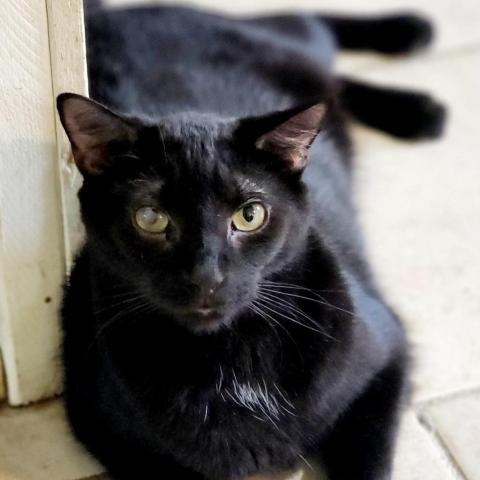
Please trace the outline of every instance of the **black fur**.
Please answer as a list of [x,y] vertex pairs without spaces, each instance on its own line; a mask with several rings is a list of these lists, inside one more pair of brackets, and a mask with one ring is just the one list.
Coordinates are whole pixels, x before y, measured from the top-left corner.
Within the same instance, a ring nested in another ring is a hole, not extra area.
[[362,84],[351,80],[343,79],[341,83],[341,94],[345,108],[350,112],[355,119],[371,127],[380,129],[397,137],[408,139],[437,138],[443,134],[446,115],[446,111],[444,107],[426,93],[413,93],[406,90],[392,89]]
[[85,13],[89,15],[102,8],[103,8],[103,2],[100,0],[84,0],[83,4]]
[[[58,98],[59,113],[73,146],[75,159],[85,178],[79,195],[87,238],[67,284],[63,309],[65,394],[68,416],[75,434],[117,479],[238,479],[257,472],[277,472],[297,465],[312,457],[324,463],[331,480],[385,480],[389,478],[398,413],[407,388],[408,355],[402,325],[382,299],[366,262],[352,204],[350,188],[350,147],[341,104],[359,119],[396,135],[412,137],[439,134],[444,112],[415,93],[389,93],[335,78],[331,70],[336,45],[352,44],[352,32],[364,21],[342,19],[342,28],[331,18],[296,16],[231,19],[187,9],[163,7],[99,12],[87,18],[89,77],[92,97],[121,114],[69,93]],[[230,218],[241,204],[254,198],[268,209],[266,224],[251,234],[233,229]],[[163,235],[146,234],[133,225],[136,210],[148,205],[169,213],[170,223]],[[419,26],[396,43],[389,29],[385,43],[407,50],[420,41]],[[377,106],[378,97],[401,111],[401,120],[388,108]],[[380,51],[381,37],[366,46]],[[208,316],[198,312],[208,306]]]
[[324,16],[323,19],[333,31],[338,41],[339,46],[344,49],[373,51],[385,54],[400,54],[411,53],[429,45],[433,39],[434,33],[431,23],[427,20],[414,14],[397,14],[388,16],[360,18],[338,17]]

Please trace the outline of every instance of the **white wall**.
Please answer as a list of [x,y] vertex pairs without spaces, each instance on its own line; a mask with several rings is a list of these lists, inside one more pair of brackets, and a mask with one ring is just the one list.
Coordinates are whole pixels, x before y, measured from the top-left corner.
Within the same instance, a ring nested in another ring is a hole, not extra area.
[[[58,352],[59,343],[58,312],[70,243],[64,240],[64,216],[62,204],[68,205],[67,217],[74,219],[65,225],[68,239],[76,228],[77,208],[72,199],[76,185],[64,168],[67,158],[64,140],[57,145],[57,125],[55,117],[54,96],[63,88],[83,93],[86,87],[83,26],[81,0],[48,0],[48,9],[44,0],[2,0],[0,15],[1,32],[0,37],[0,177],[0,341],[7,380],[8,397],[11,404],[17,405],[48,397],[59,392],[61,379]],[[59,163],[57,148],[62,156]]]

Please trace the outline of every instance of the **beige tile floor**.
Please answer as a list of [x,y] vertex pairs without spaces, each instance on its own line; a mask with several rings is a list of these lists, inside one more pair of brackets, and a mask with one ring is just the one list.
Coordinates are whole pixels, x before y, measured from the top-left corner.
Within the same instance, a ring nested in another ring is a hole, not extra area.
[[[445,138],[439,142],[401,143],[375,132],[356,126],[354,131],[357,147],[356,195],[372,261],[386,295],[405,320],[414,349],[416,367],[414,373],[415,392],[412,405],[403,418],[396,459],[394,480],[480,480],[480,277],[480,132],[478,128],[480,115],[480,3],[476,0],[365,0],[361,3],[353,0],[269,0],[263,2],[244,0],[226,5],[219,0],[197,0],[193,3],[216,8],[228,8],[231,12],[297,8],[368,12],[376,12],[408,7],[428,13],[437,23],[438,39],[431,51],[406,59],[385,60],[371,55],[354,56],[345,54],[339,61],[339,70],[370,80],[431,90],[446,102],[450,110],[450,124]],[[0,411],[0,480],[74,480],[93,477],[101,472],[100,467],[85,454],[69,435],[59,402],[51,402],[32,408]],[[286,476],[290,480],[310,480],[319,476],[306,469]],[[127,3],[120,0],[111,0],[114,4]]]

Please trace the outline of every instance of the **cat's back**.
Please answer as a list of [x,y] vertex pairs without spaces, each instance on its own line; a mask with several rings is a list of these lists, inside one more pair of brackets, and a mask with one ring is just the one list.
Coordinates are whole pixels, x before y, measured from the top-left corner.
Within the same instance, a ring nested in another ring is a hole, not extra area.
[[[327,28],[308,18],[299,17],[304,36],[300,38],[286,34],[254,21],[234,19],[183,7],[144,7],[138,8],[100,11],[87,16],[87,44],[90,90],[92,97],[126,113],[155,116],[185,110],[209,111],[230,116],[251,115],[289,107],[297,102],[297,93],[279,83],[278,72],[283,70],[286,77],[300,77],[315,64],[315,69],[327,71],[333,56],[333,41]],[[321,82],[316,87],[319,96],[324,88]]]

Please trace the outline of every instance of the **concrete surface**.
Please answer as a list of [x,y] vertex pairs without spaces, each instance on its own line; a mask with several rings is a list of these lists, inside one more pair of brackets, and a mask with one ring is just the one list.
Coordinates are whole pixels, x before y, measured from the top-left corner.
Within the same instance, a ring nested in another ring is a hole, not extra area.
[[452,395],[452,397],[433,401],[428,404],[421,414],[422,420],[427,427],[448,452],[451,456],[451,460],[463,477],[472,480],[480,480],[480,390]]
[[[245,0],[225,5],[219,0],[198,0],[194,3],[235,12],[296,8],[372,12],[411,7],[429,14],[437,24],[438,40],[432,50],[409,58],[386,59],[371,55],[344,55],[339,61],[339,70],[372,81],[431,90],[449,106],[450,122],[445,138],[437,142],[403,143],[358,126],[353,127],[357,150],[356,192],[371,259],[381,285],[392,304],[405,320],[414,349],[415,365],[414,377],[415,389],[412,407],[404,414],[395,462],[394,480],[480,480],[480,249],[480,134],[478,130],[480,107],[480,5],[477,0],[418,0],[369,0],[361,3],[350,0],[326,0],[322,2],[310,0],[269,0],[261,3]],[[71,440],[58,403],[54,402],[40,407],[12,411],[5,408],[0,414],[0,480],[71,480],[95,476],[101,469]],[[290,476],[291,480],[316,477],[307,469]]]
[[57,400],[42,403],[32,407],[12,409],[3,408],[0,412],[0,480],[70,480],[91,476],[99,473],[103,470],[84,453],[82,448],[72,437],[65,419],[61,403]]

